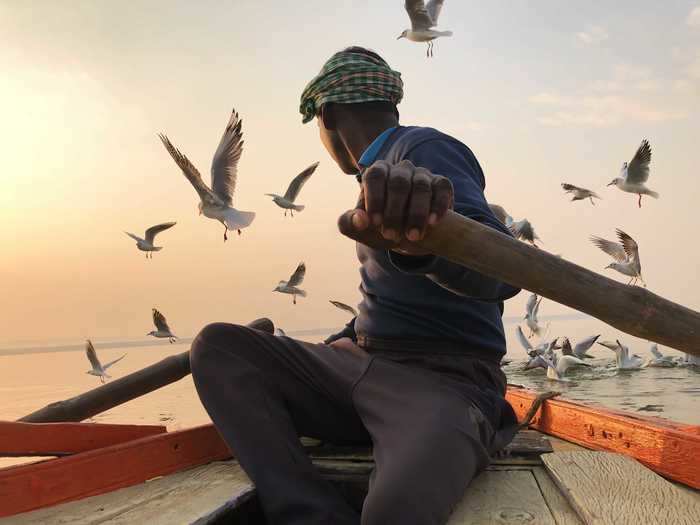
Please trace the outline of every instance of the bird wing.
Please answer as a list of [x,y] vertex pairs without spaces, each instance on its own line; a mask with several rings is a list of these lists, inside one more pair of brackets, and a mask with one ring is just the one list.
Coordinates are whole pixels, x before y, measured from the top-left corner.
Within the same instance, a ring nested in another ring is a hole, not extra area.
[[531,344],[525,336],[520,326],[516,326],[516,334],[520,343],[523,347],[528,353],[532,351],[533,349],[532,345]]
[[201,175],[194,165],[189,160],[189,159],[176,148],[175,148],[166,135],[162,134],[158,134],[159,137],[166,149],[170,154],[173,159],[183,172],[183,173],[195,189],[203,202],[216,203],[220,201],[217,197],[206,185],[203,181]]
[[629,260],[639,260],[638,246],[635,240],[620,229],[617,229],[616,232],[621,243],[621,245],[626,255]]
[[570,367],[578,365],[589,366],[589,365],[580,359],[574,356],[570,355],[565,355],[560,357],[557,361],[556,366],[557,372],[562,376]]
[[212,162],[211,171],[212,191],[227,205],[231,207],[237,179],[237,167],[243,148],[242,122],[237,112],[233,110],[218,147],[215,153]]
[[489,204],[489,207],[497,219],[502,223],[507,226],[513,223],[513,219],[502,206],[495,204]]
[[626,262],[628,258],[625,249],[621,244],[598,237],[592,236],[590,239],[597,247],[609,255],[618,262],[622,263]]
[[525,366],[525,370],[537,368],[542,368],[547,369],[548,365],[548,362],[543,356],[539,355],[529,360]]
[[354,316],[357,317],[358,313],[355,308],[342,302],[330,300],[330,303],[342,310],[346,311],[350,313]]
[[169,222],[153,226],[149,228],[145,231],[145,239],[148,243],[152,244],[154,242],[155,236],[159,233],[168,229],[174,226],[177,222]]
[[296,269],[288,281],[287,286],[292,287],[299,286],[303,281],[305,276],[306,270],[305,262],[301,262]]
[[292,180],[288,187],[284,196],[285,199],[290,202],[294,202],[303,186],[315,171],[319,164],[319,162],[315,162],[304,170]]
[[635,155],[628,165],[627,170],[626,182],[633,183],[643,183],[647,181],[650,173],[651,149],[649,142],[647,140],[643,140]]
[[443,6],[444,0],[430,0],[426,6],[428,13],[434,25],[437,25],[439,16],[441,12]]
[[130,237],[136,241],[139,242],[139,241],[143,241],[145,239],[142,239],[134,234],[129,232],[123,232],[125,233]]
[[123,359],[127,354],[125,354],[120,357],[110,362],[109,362],[103,366],[103,370],[104,368],[105,370],[112,366],[114,364]]
[[590,349],[600,336],[600,334],[591,336],[580,341],[575,345],[574,350],[574,355],[579,356],[583,355],[589,349]]
[[411,21],[413,31],[428,30],[435,25],[427,9],[423,0],[406,0],[405,4],[405,8]]
[[159,331],[170,332],[170,329],[167,323],[167,321],[163,314],[158,311],[157,309],[153,308],[152,310],[153,322],[156,327]]
[[653,356],[657,359],[663,359],[664,357],[658,349],[658,345],[655,343],[651,345],[650,350]]
[[526,304],[526,313],[529,317],[530,316],[532,315],[536,306],[538,299],[538,295],[534,293],[530,295]]
[[537,320],[538,312],[539,312],[539,308],[541,304],[543,298],[541,297],[540,297],[535,306],[532,315],[532,319]]
[[599,341],[598,344],[607,348],[611,350],[618,350],[619,346],[617,342],[613,341]]
[[98,358],[94,347],[91,341],[87,339],[86,344],[86,354],[89,361],[91,365],[94,370],[99,370],[103,368]]
[[584,189],[574,185],[566,183],[562,183],[561,185],[565,192],[571,192],[580,191]]

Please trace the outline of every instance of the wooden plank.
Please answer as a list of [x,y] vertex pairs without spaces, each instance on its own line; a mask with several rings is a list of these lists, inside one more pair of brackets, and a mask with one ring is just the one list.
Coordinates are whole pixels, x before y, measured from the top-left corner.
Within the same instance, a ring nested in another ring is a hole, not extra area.
[[547,472],[543,467],[534,467],[532,471],[540,490],[557,525],[582,525],[583,523],[566,499],[562,494]]
[[0,421],[0,456],[22,457],[37,456],[61,456],[90,450],[166,432],[166,427],[158,425],[130,425],[75,423],[50,423],[44,424],[9,422]]
[[618,524],[651,525],[666,523],[696,525],[700,522],[700,504],[670,483],[632,459],[622,455],[602,452],[583,451],[546,454],[542,456],[543,462],[555,482],[586,525]]
[[542,495],[531,470],[488,470],[481,473],[466,490],[464,498],[456,507],[448,521],[448,525],[499,524],[505,525],[529,523],[541,525],[557,525]]
[[26,513],[10,518],[0,519],[0,524],[27,525],[45,525],[56,523],[67,525],[85,525],[97,522],[113,524],[129,524],[146,523],[153,525],[181,523],[206,522],[208,518],[233,505],[239,504],[254,493],[254,486],[236,461],[212,463],[176,473],[145,483],[49,508]]
[[155,477],[169,474],[187,468],[231,457],[229,451],[212,424],[180,431],[153,436],[31,465],[20,465],[0,470],[0,517],[19,513],[114,490],[139,483]]
[[[694,355],[700,355],[700,313],[667,300],[639,286],[629,286],[589,270],[542,250],[530,246],[496,230],[449,210],[444,218],[428,232],[423,240],[413,243],[403,240],[404,245],[421,249],[510,284],[536,293],[554,301],[590,315],[626,333]],[[398,246],[394,241],[386,240],[375,227],[359,232],[352,227],[351,212],[340,217],[338,224],[341,233],[359,242],[378,249],[392,249]]]
[[[680,425],[668,421],[583,405],[557,398],[544,402],[542,407],[531,423],[532,428],[591,449],[617,452],[635,458],[659,474],[698,489],[700,485],[700,437],[697,433],[686,431],[687,425]],[[506,396],[519,418],[523,417],[536,395],[531,391],[510,385]]]

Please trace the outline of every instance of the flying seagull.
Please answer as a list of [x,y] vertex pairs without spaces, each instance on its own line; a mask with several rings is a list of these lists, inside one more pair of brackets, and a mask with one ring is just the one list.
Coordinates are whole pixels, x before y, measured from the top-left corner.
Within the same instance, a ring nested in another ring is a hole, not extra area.
[[440,31],[433,29],[437,24],[444,0],[430,0],[426,5],[424,0],[406,0],[405,7],[411,22],[411,29],[404,30],[397,39],[406,38],[414,42],[427,42],[427,57],[433,57],[433,40],[439,37],[445,37],[452,36],[452,31]]
[[590,349],[600,336],[600,334],[597,335],[591,336],[580,341],[572,348],[570,341],[567,337],[563,337],[561,345],[562,353],[564,355],[572,355],[580,359],[592,358],[594,357],[586,353]]
[[621,343],[618,339],[614,342],[606,341],[596,343],[607,348],[615,352],[616,356],[616,365],[619,370],[631,370],[643,368],[643,361],[641,357],[635,354],[631,356],[629,354],[629,348]]
[[537,248],[536,240],[542,241],[537,235],[532,225],[528,219],[525,218],[519,221],[511,222],[508,226],[512,233],[517,239],[525,241]]
[[174,343],[175,340],[178,339],[172,332],[168,325],[167,321],[163,314],[158,311],[157,309],[153,308],[152,311],[153,322],[157,330],[149,332],[147,335],[152,336],[158,338],[169,338],[170,343]]
[[611,181],[607,186],[616,186],[622,191],[638,195],[638,205],[641,209],[641,204],[642,196],[645,195],[658,199],[660,194],[647,188],[645,184],[648,180],[650,174],[651,150],[650,144],[647,140],[643,140],[635,155],[629,164],[625,162],[621,170],[620,176]]
[[571,201],[575,201],[589,199],[592,205],[595,205],[593,198],[601,199],[600,197],[593,191],[570,184],[566,183],[562,183],[561,185],[565,192],[573,194]]
[[234,109],[213,158],[211,169],[211,188],[206,185],[197,169],[184,154],[174,147],[166,135],[159,134],[160,139],[176,163],[198,193],[201,200],[198,206],[199,212],[209,218],[217,220],[225,226],[224,241],[228,239],[227,233],[229,229],[238,231],[240,236],[241,229],[250,225],[255,217],[255,212],[239,211],[233,207],[233,196],[237,180],[237,166],[243,149],[242,130],[242,122]]
[[152,226],[145,231],[145,238],[141,238],[130,232],[124,232],[130,237],[136,241],[136,245],[139,250],[146,252],[146,258],[152,258],[152,252],[156,251],[160,251],[162,247],[154,245],[155,237],[158,233],[162,232],[176,225],[176,222],[170,222]]
[[304,208],[304,205],[296,205],[295,201],[299,193],[304,185],[314,172],[318,166],[320,162],[315,162],[294,178],[289,185],[284,196],[269,193],[264,195],[272,197],[274,202],[281,208],[285,209],[285,217],[287,214],[288,210],[293,218],[293,211],[301,212]]
[[538,313],[542,298],[538,298],[537,294],[533,293],[528,299],[526,306],[526,312],[524,319],[531,332],[529,337],[536,335],[540,335],[542,331],[542,328],[539,324],[538,317]]
[[329,302],[341,310],[345,311],[349,313],[354,317],[357,317],[358,313],[356,309],[351,306],[341,302],[337,301],[330,300]]
[[299,289],[298,286],[303,283],[306,271],[306,267],[304,262],[301,262],[291,276],[288,281],[281,280],[273,291],[289,294],[293,295],[293,304],[296,304],[296,296],[306,297],[306,291]]
[[126,354],[106,364],[102,365],[98,358],[94,347],[89,338],[86,342],[86,355],[92,367],[92,369],[86,372],[88,374],[100,377],[101,382],[105,384],[105,380],[112,377],[106,373],[107,369],[125,357]]
[[642,276],[638,245],[634,239],[618,228],[616,231],[620,243],[611,241],[595,236],[591,237],[591,241],[604,252],[611,256],[615,261],[604,268],[613,269],[631,278],[627,284],[635,284],[639,279],[645,287],[646,284]]

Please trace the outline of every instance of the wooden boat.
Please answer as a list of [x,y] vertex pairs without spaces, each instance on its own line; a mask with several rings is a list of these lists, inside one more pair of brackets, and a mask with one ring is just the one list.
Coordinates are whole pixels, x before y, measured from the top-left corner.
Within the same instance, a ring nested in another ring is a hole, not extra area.
[[[163,426],[108,425],[77,422],[179,379],[189,372],[189,358],[185,352],[80,396],[48,406],[16,422],[0,422],[0,456],[53,456],[45,461],[0,469],[0,524],[164,523],[265,523],[256,498],[256,490],[211,424],[168,433]],[[558,399],[545,400],[530,425],[472,483],[450,517],[450,525],[484,523],[515,524],[700,523],[700,426],[678,424],[658,418],[644,417]],[[627,287],[519,242],[451,213],[424,241],[427,250],[600,318],[622,330],[693,354],[700,355],[700,314],[640,289]],[[342,448],[307,442],[308,452],[319,469],[354,504],[360,507],[373,464],[370,450]],[[512,384],[506,396],[520,418],[524,418],[537,394]],[[362,235],[355,239],[373,246],[385,246],[385,240]],[[272,322],[260,319],[255,327],[272,331]],[[606,293],[604,306],[590,297]],[[551,274],[565,277],[552,284]]]

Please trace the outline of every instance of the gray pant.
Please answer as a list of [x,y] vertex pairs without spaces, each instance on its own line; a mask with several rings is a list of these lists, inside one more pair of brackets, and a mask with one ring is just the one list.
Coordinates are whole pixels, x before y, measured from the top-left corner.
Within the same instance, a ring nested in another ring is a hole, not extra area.
[[[511,427],[515,420],[511,407],[504,401],[505,379],[497,364],[467,357],[401,352],[381,354],[350,351],[278,337],[242,326],[218,323],[206,326],[193,342],[191,354],[192,371],[198,394],[220,433],[256,486],[262,507],[270,524],[308,524],[421,525],[445,523],[474,475],[488,464],[489,452],[499,440],[498,428]],[[300,443],[299,434],[338,444],[372,444],[375,466],[361,518],[329,483],[320,477]]]

